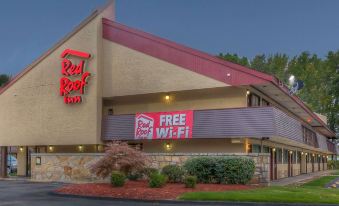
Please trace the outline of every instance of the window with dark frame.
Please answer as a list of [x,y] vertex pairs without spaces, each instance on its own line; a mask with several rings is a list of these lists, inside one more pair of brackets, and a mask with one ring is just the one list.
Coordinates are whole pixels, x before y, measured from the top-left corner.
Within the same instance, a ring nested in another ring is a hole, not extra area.
[[288,157],[289,153],[287,149],[284,149],[283,152],[283,164],[287,164],[288,162]]
[[248,95],[248,106],[251,107],[257,107],[261,106],[260,103],[260,97],[258,95],[251,93],[252,94]]
[[298,156],[297,157],[297,163],[300,164],[301,162],[301,152],[297,152]]
[[251,153],[261,153],[261,145],[255,144],[252,145],[252,149]]
[[282,164],[282,155],[283,157],[282,153],[282,149],[280,148],[276,148],[277,163],[278,164]]
[[270,103],[266,100],[263,98],[262,99],[262,106],[270,106]]

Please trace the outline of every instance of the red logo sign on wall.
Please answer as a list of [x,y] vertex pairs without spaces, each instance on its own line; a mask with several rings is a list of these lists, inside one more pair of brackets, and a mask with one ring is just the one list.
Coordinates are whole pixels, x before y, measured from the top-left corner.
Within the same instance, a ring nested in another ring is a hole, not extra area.
[[137,113],[135,117],[135,139],[179,139],[192,138],[193,118],[193,110],[188,110],[186,111],[165,112],[151,113]]
[[[84,94],[85,90],[85,86],[87,85],[87,79],[91,74],[88,72],[84,72],[85,60],[90,59],[91,55],[87,53],[69,49],[67,49],[61,54],[61,58],[63,58],[61,65],[61,74],[65,76],[60,79],[60,95],[64,97],[64,103],[69,104],[74,104],[82,102],[82,97],[78,95],[79,96],[74,96],[74,93],[77,92],[80,94]],[[78,64],[74,64],[71,60],[66,57],[73,56],[81,59]],[[81,75],[80,79],[73,80],[69,77],[74,76],[79,76]]]

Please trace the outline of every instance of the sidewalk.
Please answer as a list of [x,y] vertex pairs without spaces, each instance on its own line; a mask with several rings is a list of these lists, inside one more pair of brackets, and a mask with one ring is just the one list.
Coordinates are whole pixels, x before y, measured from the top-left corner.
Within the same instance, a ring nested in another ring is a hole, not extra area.
[[339,171],[335,170],[327,170],[325,171],[321,171],[312,173],[304,174],[292,177],[271,181],[270,185],[273,186],[283,186],[290,185],[294,184],[299,185],[307,182],[318,177],[329,175],[333,174],[334,173]]

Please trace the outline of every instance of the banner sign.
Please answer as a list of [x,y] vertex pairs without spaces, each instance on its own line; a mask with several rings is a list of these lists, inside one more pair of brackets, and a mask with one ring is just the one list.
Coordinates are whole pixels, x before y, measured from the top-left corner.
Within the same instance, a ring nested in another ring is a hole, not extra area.
[[150,113],[137,113],[135,117],[135,139],[181,139],[192,138],[193,118],[193,110],[187,110],[185,111],[164,112]]

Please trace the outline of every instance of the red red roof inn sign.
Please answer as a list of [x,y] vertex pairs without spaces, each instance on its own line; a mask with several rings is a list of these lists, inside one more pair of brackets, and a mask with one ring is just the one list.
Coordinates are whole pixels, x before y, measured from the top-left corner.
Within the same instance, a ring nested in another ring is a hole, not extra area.
[[135,117],[135,139],[181,139],[192,138],[193,118],[193,110],[187,110],[185,111],[164,112],[150,113],[137,113]]
[[[65,49],[61,55],[61,58],[63,58],[61,65],[61,74],[64,76],[60,80],[60,95],[64,97],[64,103],[69,104],[74,104],[82,102],[82,96],[80,96],[85,93],[85,86],[88,84],[87,79],[91,74],[88,72],[84,72],[85,62],[87,60],[92,56],[88,53],[69,49]],[[70,56],[76,57],[81,59],[79,63],[75,65],[68,57]],[[77,77],[80,76],[77,80],[71,77]],[[74,95],[76,93],[81,95]]]

